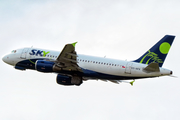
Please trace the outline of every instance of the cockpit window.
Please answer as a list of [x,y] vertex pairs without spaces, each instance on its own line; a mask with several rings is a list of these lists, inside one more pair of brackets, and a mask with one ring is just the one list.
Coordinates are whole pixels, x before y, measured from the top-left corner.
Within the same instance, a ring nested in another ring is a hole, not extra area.
[[16,53],[18,51],[14,50],[10,53]]

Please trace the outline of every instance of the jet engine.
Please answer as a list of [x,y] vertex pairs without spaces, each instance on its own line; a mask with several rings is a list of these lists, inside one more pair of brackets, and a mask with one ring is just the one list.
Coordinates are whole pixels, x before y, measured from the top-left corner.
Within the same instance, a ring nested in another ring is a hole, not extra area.
[[53,72],[53,67],[55,63],[50,61],[41,60],[37,60],[35,64],[35,69],[40,72]]
[[78,86],[82,84],[83,82],[82,83],[82,78],[78,76],[67,76],[58,74],[56,80],[57,83],[63,85],[77,85]]

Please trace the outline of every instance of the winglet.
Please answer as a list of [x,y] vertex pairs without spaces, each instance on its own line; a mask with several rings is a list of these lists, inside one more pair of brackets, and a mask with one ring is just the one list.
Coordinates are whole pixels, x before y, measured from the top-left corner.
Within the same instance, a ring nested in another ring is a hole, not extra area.
[[133,86],[133,83],[136,81],[134,80],[130,82],[131,86]]
[[77,42],[71,44],[74,46],[74,48]]

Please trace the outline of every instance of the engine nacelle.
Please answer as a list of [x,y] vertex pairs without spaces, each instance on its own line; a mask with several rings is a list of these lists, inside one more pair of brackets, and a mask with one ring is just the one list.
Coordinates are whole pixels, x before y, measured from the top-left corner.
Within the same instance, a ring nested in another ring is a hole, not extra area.
[[56,80],[57,83],[63,85],[78,85],[78,86],[82,84],[82,78],[78,76],[74,76],[70,77],[72,76],[67,76],[58,74]]
[[35,68],[37,71],[44,72],[53,72],[53,67],[55,63],[53,62],[42,60],[37,60],[35,64]]

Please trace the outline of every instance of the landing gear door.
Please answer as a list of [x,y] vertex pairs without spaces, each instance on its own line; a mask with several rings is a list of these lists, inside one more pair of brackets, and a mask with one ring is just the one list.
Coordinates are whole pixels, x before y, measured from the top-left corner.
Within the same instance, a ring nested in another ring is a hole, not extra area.
[[24,48],[20,57],[20,58],[25,59],[26,59],[27,51],[28,53],[28,48]]
[[131,74],[131,67],[133,63],[130,62],[129,61],[126,65],[125,73],[130,74]]

